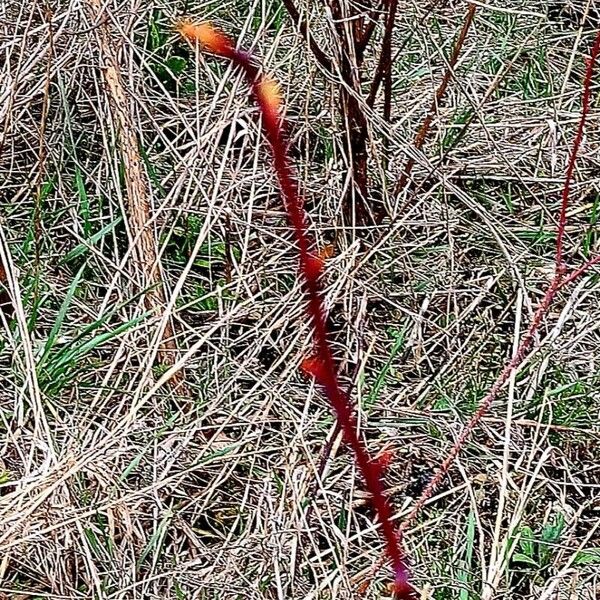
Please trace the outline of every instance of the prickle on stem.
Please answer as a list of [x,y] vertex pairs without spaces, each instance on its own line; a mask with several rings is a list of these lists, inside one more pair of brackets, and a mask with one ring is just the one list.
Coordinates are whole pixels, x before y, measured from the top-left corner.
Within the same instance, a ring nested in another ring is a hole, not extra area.
[[308,376],[313,378],[321,385],[325,384],[326,378],[325,365],[321,359],[317,356],[311,356],[303,359],[300,365],[301,371]]

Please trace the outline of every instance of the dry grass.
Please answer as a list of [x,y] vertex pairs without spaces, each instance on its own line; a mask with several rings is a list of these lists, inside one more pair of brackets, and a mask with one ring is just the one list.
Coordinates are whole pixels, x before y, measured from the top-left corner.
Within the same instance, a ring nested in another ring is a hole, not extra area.
[[[9,598],[351,598],[355,580],[367,571],[383,550],[350,456],[337,439],[322,475],[317,476],[320,451],[335,427],[326,402],[297,369],[310,347],[291,238],[239,73],[204,56],[197,67],[169,26],[183,11],[183,2],[104,2],[102,16],[118,59],[150,189],[153,228],[164,277],[167,311],[151,314],[138,285],[145,280],[125,226],[128,200],[110,97],[89,2],[48,1],[53,25],[43,2],[6,1],[0,5],[0,258],[15,313],[4,310],[0,343],[0,593]],[[210,16],[258,52],[284,87],[300,176],[320,244],[336,241],[336,253],[327,263],[327,296],[343,378],[361,405],[361,425],[373,453],[391,444],[397,455],[386,478],[401,520],[515,346],[553,269],[555,224],[563,173],[580,110],[582,73],[599,7],[593,2],[561,4],[512,2],[481,5],[427,142],[419,153],[411,145],[441,78],[466,5],[443,3],[424,19],[428,7],[401,2],[393,47],[410,39],[393,66],[392,126],[372,113],[372,179],[395,216],[375,231],[343,227],[342,131],[335,118],[336,82],[320,71],[275,0],[263,2],[189,2],[188,14]],[[419,586],[429,598],[596,598],[600,591],[598,495],[599,282],[593,273],[562,295],[542,330],[536,351],[519,370],[405,540]],[[597,248],[599,111],[598,86],[578,164],[566,243],[569,264],[576,265]],[[157,363],[164,329],[172,317],[178,356],[173,365]],[[389,194],[409,157],[414,157],[414,190],[393,199]],[[326,13],[312,7],[313,34],[326,49],[332,37]],[[167,384],[185,367],[186,394]],[[386,598],[382,571],[368,597]]]

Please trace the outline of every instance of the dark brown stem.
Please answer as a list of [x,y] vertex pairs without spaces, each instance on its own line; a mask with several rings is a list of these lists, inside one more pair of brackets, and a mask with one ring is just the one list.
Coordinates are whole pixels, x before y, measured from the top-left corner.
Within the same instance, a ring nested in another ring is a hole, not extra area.
[[346,130],[345,146],[348,172],[352,180],[341,202],[346,223],[364,225],[377,222],[381,215],[375,213],[369,202],[368,160],[368,122],[363,106],[361,75],[365,51],[373,35],[384,6],[386,7],[386,25],[375,79],[369,87],[373,97],[384,80],[384,117],[389,121],[391,113],[391,39],[399,0],[379,0],[375,8],[367,10],[369,20],[365,23],[365,9],[353,4],[344,4],[338,0],[323,0],[331,13],[336,40],[337,57],[335,61],[326,56],[311,36],[307,23],[301,16],[293,0],[282,0],[284,6],[318,61],[328,72],[338,75],[341,79],[339,108]]
[[230,213],[226,211],[225,216],[225,230],[224,241],[225,249],[224,247],[225,271],[225,280],[226,284],[230,284],[232,281],[232,270],[233,254],[231,240],[231,220]]
[[367,47],[377,26],[382,10],[371,10],[370,13],[370,19],[364,27],[358,39],[356,44],[358,52],[364,54]]
[[368,199],[369,194],[368,177],[368,152],[367,148],[368,136],[368,123],[361,106],[361,101],[354,95],[343,89],[341,96],[341,112],[345,119],[347,128],[347,155],[348,167],[352,177],[352,184],[348,187],[343,203],[346,221],[352,224],[355,220],[359,224],[365,224],[373,222],[373,216],[370,209]]
[[391,44],[398,4],[398,0],[386,0],[386,19],[384,35],[382,42],[380,55],[379,59],[366,102],[369,107],[373,107],[377,93],[382,81],[387,77],[391,77],[391,71],[392,57]]
[[[362,63],[363,54],[356,41],[365,33],[357,19],[359,13],[345,15],[342,6],[338,0],[331,0],[327,3],[332,15],[338,50],[338,60],[335,67],[333,62],[325,55],[311,36],[306,22],[301,16],[293,0],[282,0],[284,6],[318,61],[328,72],[338,74],[342,80],[339,109],[346,126],[346,150],[348,170],[352,178],[352,184],[348,188],[342,202],[345,218],[350,224],[355,221],[359,224],[369,223],[373,221],[368,203],[368,153],[367,149],[368,131],[368,123],[361,105],[361,91],[359,70]],[[347,30],[345,16],[351,21],[350,31]]]
[[322,67],[331,73],[333,73],[333,69],[331,61],[320,48],[316,41],[312,38],[307,22],[301,18],[301,16],[294,3],[294,0],[282,0],[283,4],[295,25],[306,42],[309,46],[313,54]]
[[[477,105],[473,105],[473,109],[461,127],[449,146],[445,150],[436,165],[432,167],[418,186],[414,188],[413,194],[417,194],[422,190],[428,189],[429,183],[431,179],[441,166],[445,164],[451,156],[451,152],[458,146],[466,134],[471,125],[478,116],[478,112],[486,103],[493,93],[497,90],[499,85],[513,68],[517,60],[523,53],[523,48],[520,48],[503,68],[495,77],[487,89],[480,101]],[[403,213],[403,207],[398,212]]]
[[[345,218],[348,224],[366,225],[374,222],[374,218],[369,202],[368,167],[368,122],[363,106],[361,83],[361,69],[363,61],[363,54],[357,51],[357,41],[361,35],[357,19],[360,13],[356,7],[352,7],[352,12],[345,14],[335,7],[338,3],[331,0],[332,12],[335,17],[339,10],[341,28],[338,30],[340,74],[345,85],[340,91],[340,111],[346,125],[346,151],[349,171],[351,175],[352,185],[348,186],[343,202]],[[350,32],[345,29],[342,17],[350,19],[353,24]]]
[[338,36],[339,41],[346,41],[346,36],[344,22],[344,14],[342,6],[339,0],[328,0],[327,4],[330,8],[333,19],[333,24]]
[[1,259],[0,260],[0,313],[2,313],[7,320],[11,319],[14,315],[14,306],[9,292],[8,279],[6,269]]

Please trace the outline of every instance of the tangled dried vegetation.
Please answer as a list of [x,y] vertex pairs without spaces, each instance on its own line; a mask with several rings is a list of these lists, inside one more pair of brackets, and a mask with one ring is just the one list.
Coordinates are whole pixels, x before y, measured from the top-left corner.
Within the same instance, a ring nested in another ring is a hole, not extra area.
[[[369,182],[374,202],[388,213],[378,225],[362,226],[343,205],[347,195],[345,127],[338,114],[339,82],[313,57],[279,1],[192,1],[6,0],[0,4],[0,433],[0,598],[351,598],[383,550],[373,516],[324,398],[297,367],[311,349],[291,236],[260,141],[260,131],[240,73],[217,61],[194,57],[171,29],[182,13],[210,17],[255,51],[283,86],[294,154],[314,233],[326,258],[326,300],[343,382],[351,391],[371,453],[394,451],[385,481],[402,520],[521,337],[553,272],[556,222],[565,167],[581,109],[581,83],[600,8],[595,1],[481,3],[421,151],[413,143],[437,90],[468,7],[461,2],[399,3],[393,42],[391,119],[368,109]],[[600,590],[599,449],[599,280],[593,270],[561,294],[539,333],[534,354],[519,368],[405,538],[419,588],[430,598],[596,598]],[[577,163],[566,240],[566,260],[574,267],[598,250],[599,166],[598,76],[588,126]],[[332,52],[332,16],[317,3],[298,2],[320,48]],[[392,193],[409,158],[413,158],[412,185]],[[384,598],[387,573],[381,572],[366,597]]]

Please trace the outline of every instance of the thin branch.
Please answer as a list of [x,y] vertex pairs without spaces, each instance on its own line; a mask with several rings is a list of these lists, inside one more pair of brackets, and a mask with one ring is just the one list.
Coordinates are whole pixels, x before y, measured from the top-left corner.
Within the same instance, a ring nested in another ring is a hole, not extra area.
[[295,25],[298,29],[300,33],[309,46],[313,54],[322,67],[332,74],[333,72],[333,68],[331,60],[328,58],[311,35],[307,22],[302,18],[294,3],[294,0],[282,0],[283,4]]
[[596,265],[600,263],[600,254],[599,254],[585,262],[585,263],[578,268],[573,270],[571,273],[565,276],[560,287],[564,287],[569,284],[573,282],[583,275],[591,268]]
[[[403,531],[416,516],[424,504],[431,496],[445,475],[470,434],[481,419],[515,369],[521,364],[526,357],[541,323],[559,290],[579,277],[592,266],[600,262],[600,255],[593,258],[565,278],[560,267],[563,260],[562,247],[558,247],[564,238],[567,218],[561,218],[558,225],[556,261],[556,272],[544,296],[538,305],[528,329],[512,359],[506,365],[472,417],[466,425],[436,474],[425,489],[409,515],[401,525],[400,531]],[[583,107],[566,174],[563,190],[563,201],[561,207],[561,214],[567,210],[569,197],[568,192],[571,182],[578,151],[589,111],[589,102],[592,76],[600,49],[600,31],[598,31],[587,67],[583,87]]]
[[46,133],[50,108],[50,91],[52,79],[52,67],[55,57],[53,14],[48,4],[44,2],[44,17],[48,24],[48,36],[49,40],[47,52],[47,58],[39,134],[38,155],[39,166],[37,172],[35,184],[35,192],[33,216],[34,242],[34,266],[35,274],[33,288],[33,305],[37,311],[39,297],[40,262],[42,235],[43,183],[43,179],[47,176],[47,159],[48,153],[46,143]]
[[391,62],[393,63],[401,56],[407,46],[413,38],[415,34],[436,8],[444,6],[449,0],[435,0],[430,6],[425,8],[423,15],[419,19],[416,24],[413,25],[409,34],[402,43],[396,50]]
[[[462,28],[456,42],[443,77],[441,82],[436,92],[429,110],[417,134],[413,143],[414,147],[419,150],[422,146],[429,131],[435,115],[440,105],[450,81],[467,35],[474,18],[477,8],[475,4],[470,4],[464,20]],[[407,162],[399,180],[394,190],[394,196],[399,195],[404,189],[408,181],[416,160],[411,157]]]
[[566,270],[566,266],[564,260],[564,239],[566,227],[567,214],[570,192],[570,184],[574,170],[578,151],[583,138],[584,126],[590,109],[591,101],[591,82],[593,74],[595,62],[600,51],[600,31],[592,48],[590,57],[587,61],[586,71],[584,83],[582,105],[582,113],[568,163],[562,194],[556,245],[556,268],[558,276],[563,276]]
[[398,0],[386,0],[386,7],[387,9],[384,36],[382,42],[381,51],[379,59],[366,102],[369,107],[373,107],[378,90],[383,79],[391,74],[392,55],[391,50],[391,44],[398,4]]

